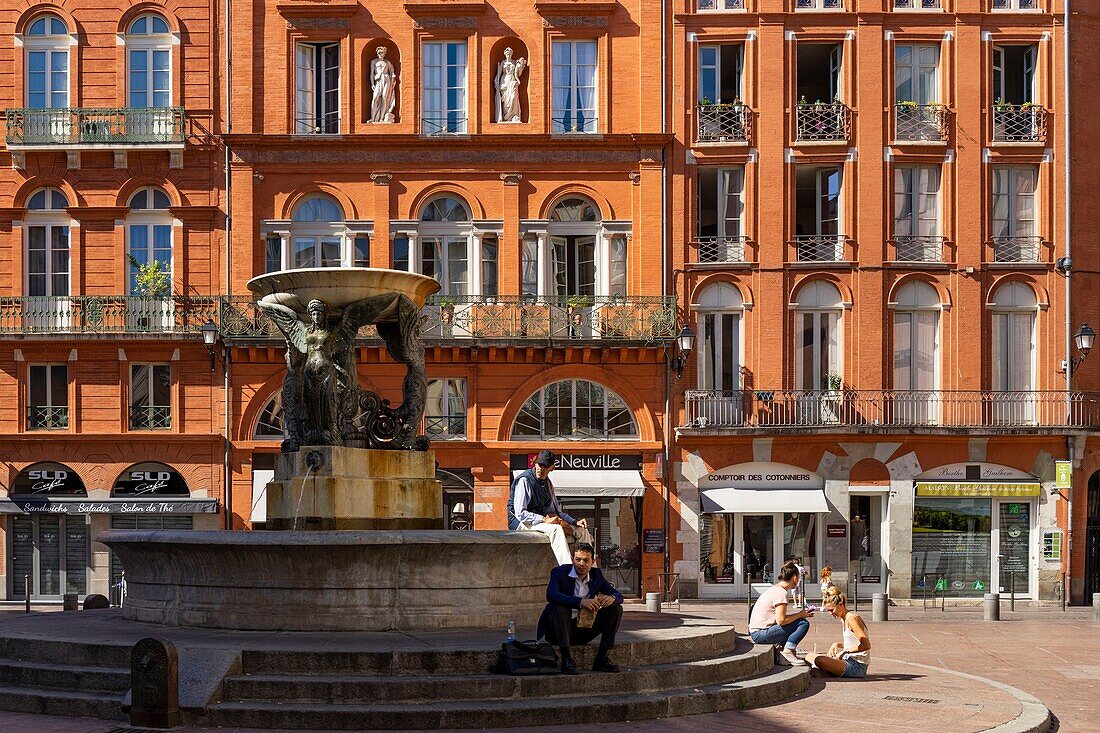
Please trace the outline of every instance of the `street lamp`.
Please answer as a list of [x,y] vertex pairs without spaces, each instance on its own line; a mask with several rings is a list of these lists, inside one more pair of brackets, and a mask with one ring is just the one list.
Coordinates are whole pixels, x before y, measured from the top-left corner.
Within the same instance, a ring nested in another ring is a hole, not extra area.
[[1096,336],[1096,332],[1086,323],[1080,326],[1074,335],[1074,342],[1077,349],[1081,355],[1078,357],[1070,357],[1067,370],[1067,361],[1062,359],[1060,371],[1072,375],[1073,373],[1087,357],[1094,344]]
[[217,325],[211,320],[209,320],[201,326],[200,331],[204,344],[208,350],[210,358],[210,365],[211,372],[215,372],[215,353],[214,348],[219,336],[219,331]]
[[672,362],[672,367],[675,372],[677,381],[681,378],[689,356],[694,347],[696,335],[689,325],[685,324],[680,331],[676,339],[678,353]]

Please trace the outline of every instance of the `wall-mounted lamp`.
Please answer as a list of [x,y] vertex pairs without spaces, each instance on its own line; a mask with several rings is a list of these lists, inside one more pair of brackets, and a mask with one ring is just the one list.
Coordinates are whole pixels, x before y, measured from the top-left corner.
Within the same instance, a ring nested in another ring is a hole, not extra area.
[[676,376],[677,381],[681,378],[689,356],[694,347],[696,335],[689,325],[684,325],[676,338],[678,352],[671,364]]
[[211,320],[209,320],[201,326],[200,330],[204,344],[208,350],[210,358],[210,366],[211,372],[215,372],[215,354],[214,347],[217,342],[219,335],[219,330],[216,324]]
[[1067,366],[1066,360],[1062,360],[1059,372],[1066,373],[1068,365],[1068,374],[1071,376],[1085,359],[1095,343],[1096,333],[1086,322],[1080,326],[1074,336],[1074,342],[1077,349],[1081,355],[1078,357],[1071,357]]

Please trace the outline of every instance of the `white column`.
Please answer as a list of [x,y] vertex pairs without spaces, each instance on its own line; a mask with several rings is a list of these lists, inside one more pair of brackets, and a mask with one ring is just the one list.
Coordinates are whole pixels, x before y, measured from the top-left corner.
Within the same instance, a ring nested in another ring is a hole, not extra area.
[[469,270],[467,281],[470,296],[482,296],[482,241],[484,232],[470,232],[467,238]]
[[411,272],[418,273],[422,272],[421,254],[418,239],[418,231],[412,231],[408,233],[409,259],[409,267]]
[[596,238],[597,245],[595,254],[596,296],[607,296],[610,292],[610,255],[611,249],[610,242],[614,234],[602,228]]
[[550,270],[551,266],[548,233],[544,232],[537,233],[537,253],[538,275],[537,293],[540,298],[547,297],[550,278]]
[[279,233],[281,252],[281,269],[286,270],[291,269],[292,265],[291,252],[291,238],[289,232]]

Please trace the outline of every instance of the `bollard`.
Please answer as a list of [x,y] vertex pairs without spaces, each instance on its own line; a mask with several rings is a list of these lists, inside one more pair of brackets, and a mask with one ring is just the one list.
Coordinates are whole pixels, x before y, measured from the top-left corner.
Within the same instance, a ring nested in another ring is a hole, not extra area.
[[30,575],[24,575],[25,610],[28,615],[31,611],[31,603],[30,580]]
[[75,611],[79,610],[79,606],[78,595],[74,593],[67,593],[63,595],[63,611]]
[[1000,621],[999,594],[995,593],[986,593],[984,596],[984,621]]
[[1093,593],[1092,601],[1093,611],[1093,620],[1100,621],[1100,593]]
[[656,592],[647,592],[645,595],[645,600],[646,610],[650,612],[657,613],[661,613],[661,602],[660,593]]
[[874,622],[884,622],[888,621],[889,598],[887,593],[874,593],[872,596],[872,609],[873,613],[872,617]]

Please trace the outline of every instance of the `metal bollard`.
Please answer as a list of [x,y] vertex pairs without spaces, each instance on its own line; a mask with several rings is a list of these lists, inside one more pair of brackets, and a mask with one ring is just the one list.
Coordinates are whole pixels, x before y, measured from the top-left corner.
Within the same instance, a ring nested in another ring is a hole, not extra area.
[[31,611],[31,603],[30,580],[30,575],[26,574],[24,578],[25,606],[25,613],[29,614]]
[[889,598],[887,593],[874,593],[872,596],[872,617],[874,622],[885,622],[889,620],[889,614],[888,610],[889,606]]
[[1092,599],[1093,613],[1093,620],[1100,621],[1100,593],[1093,593]]
[[1000,621],[999,593],[986,593],[984,596],[984,621]]
[[661,600],[660,593],[656,592],[647,592],[645,595],[645,600],[646,610],[650,612],[657,613],[661,613]]

